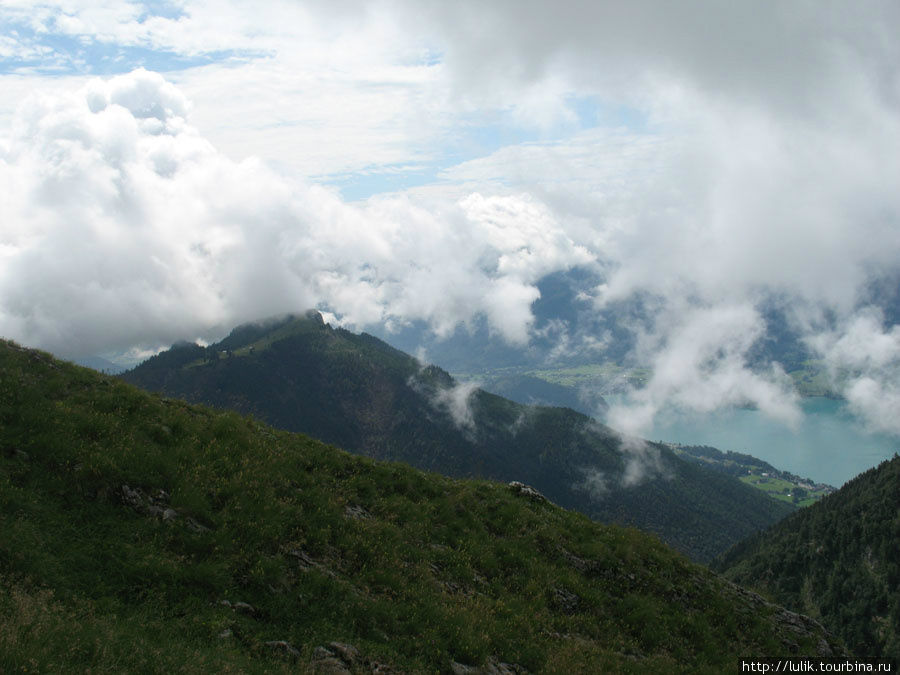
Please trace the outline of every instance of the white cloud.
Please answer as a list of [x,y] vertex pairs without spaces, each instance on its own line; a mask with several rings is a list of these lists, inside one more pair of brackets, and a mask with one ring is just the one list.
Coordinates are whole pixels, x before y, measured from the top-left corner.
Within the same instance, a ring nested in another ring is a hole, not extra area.
[[69,355],[125,349],[137,343],[153,345],[263,316],[321,304],[336,312],[345,324],[362,325],[387,319],[401,322],[424,319],[444,334],[481,312],[494,329],[512,341],[524,341],[531,318],[529,306],[538,294],[533,284],[544,274],[585,260],[588,254],[564,235],[549,213],[526,197],[487,198],[475,195],[464,201],[418,205],[399,195],[357,205],[346,204],[333,191],[281,176],[254,159],[236,163],[221,154],[188,123],[189,103],[160,74],[138,71],[104,81],[96,80],[72,95],[35,97],[21,108],[0,165],[3,229],[0,238],[5,265],[0,276],[0,331],[11,337]]
[[789,378],[775,365],[768,373],[751,369],[747,362],[747,353],[764,332],[761,317],[750,305],[695,308],[686,306],[661,317],[651,333],[645,334],[639,349],[645,352],[653,373],[645,386],[631,393],[627,402],[612,406],[606,415],[609,425],[628,434],[646,433],[660,410],[674,408],[694,412],[707,413],[724,406],[754,405],[767,414],[793,425],[800,417],[797,398]]
[[900,328],[897,324],[886,330],[880,309],[867,306],[833,330],[822,332],[808,339],[810,346],[824,358],[829,370],[833,386],[847,399],[851,408],[871,429],[900,435]]
[[452,387],[445,389],[439,389],[436,394],[436,405],[445,409],[459,428],[471,431],[475,431],[475,424],[474,413],[471,407],[472,396],[476,393],[480,384],[471,380],[470,382],[457,382]]

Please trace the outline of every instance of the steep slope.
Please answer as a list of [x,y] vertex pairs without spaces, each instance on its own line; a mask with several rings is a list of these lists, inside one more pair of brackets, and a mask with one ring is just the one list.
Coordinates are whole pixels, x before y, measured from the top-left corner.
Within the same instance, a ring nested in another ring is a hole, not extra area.
[[433,366],[423,368],[415,359],[366,334],[358,335],[325,325],[316,312],[305,316],[238,328],[222,342],[207,348],[182,344],[151,359],[123,376],[127,381],[167,395],[255,415],[273,426],[303,433],[374,458],[396,460],[454,477],[482,477],[533,484],[555,502],[601,521],[631,524],[650,531],[695,559],[703,562],[792,511],[791,506],[775,503],[735,479],[683,462],[665,447],[634,441],[625,444],[615,432],[570,409],[524,406],[453,381],[447,373]]
[[449,672],[514,672],[727,672],[742,658],[776,654],[823,655],[841,651],[820,626],[744,591],[638,531],[599,525],[549,503],[525,489],[478,481],[460,481],[351,455],[299,435],[275,431],[253,420],[147,394],[112,378],[0,340],[0,612],[0,672]]
[[860,475],[820,502],[798,512],[770,529],[739,544],[716,561],[716,567],[740,583],[757,588],[785,605],[818,618],[840,634],[854,653],[863,656],[880,656],[900,660],[900,489],[900,457],[895,457]]

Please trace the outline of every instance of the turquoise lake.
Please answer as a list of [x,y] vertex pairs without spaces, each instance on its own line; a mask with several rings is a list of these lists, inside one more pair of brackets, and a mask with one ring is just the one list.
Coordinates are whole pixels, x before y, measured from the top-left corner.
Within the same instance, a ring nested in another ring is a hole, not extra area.
[[802,400],[803,420],[794,430],[754,409],[728,409],[705,415],[663,414],[650,432],[644,435],[649,439],[686,444],[707,445],[723,450],[743,452],[767,461],[775,467],[815,481],[840,487],[843,483],[900,451],[900,437],[867,432],[853,415],[848,412],[844,401],[815,397]]

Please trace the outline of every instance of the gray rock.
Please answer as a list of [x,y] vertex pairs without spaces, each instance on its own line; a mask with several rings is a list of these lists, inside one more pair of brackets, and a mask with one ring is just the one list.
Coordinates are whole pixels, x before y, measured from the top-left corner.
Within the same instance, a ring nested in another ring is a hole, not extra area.
[[331,658],[335,658],[336,655],[330,650],[323,646],[317,646],[314,650],[312,656],[313,660],[321,660]]
[[563,588],[556,587],[552,589],[551,602],[559,609],[568,614],[575,613],[579,607],[580,599],[578,595]]
[[321,565],[300,549],[291,549],[287,554],[295,559],[302,568],[308,569],[321,566]]
[[548,502],[547,498],[538,491],[532,487],[518,481],[511,481],[508,485],[513,492],[519,495],[526,497],[535,502]]
[[[351,673],[350,664],[344,661],[335,650],[321,646],[317,646],[313,652],[311,667],[314,673],[341,675],[347,673]],[[330,643],[329,647],[332,645],[341,643]]]
[[489,657],[483,666],[479,667],[466,665],[455,661],[451,661],[450,668],[454,675],[527,675],[528,671],[518,664],[511,664],[499,661],[493,657]]
[[340,659],[333,657],[323,659],[312,662],[313,673],[325,675],[347,675],[352,673],[351,669]]
[[336,574],[330,569],[321,563],[317,561],[300,549],[294,549],[287,551],[287,554],[296,560],[302,570],[307,571],[312,569],[316,569],[329,576],[335,578]]
[[798,640],[818,639],[816,650],[819,656],[838,657],[842,658],[850,656],[848,651],[818,622],[810,617],[776,606],[757,594],[728,581],[725,590],[736,595],[750,606],[752,613],[770,609],[775,610],[771,618],[774,629],[780,638],[783,646],[792,653],[800,649]]
[[358,520],[364,520],[369,519],[373,516],[364,508],[356,505],[347,505],[345,508],[345,516],[351,519]]
[[386,675],[400,672],[389,665],[367,660],[354,645],[333,641],[324,646],[319,646],[314,649],[310,663],[312,672],[324,674],[341,674],[367,672]]
[[139,511],[143,511],[145,507],[145,500],[142,491],[138,488],[132,488],[126,484],[123,484],[120,489],[120,493],[125,504]]
[[330,642],[328,645],[329,649],[346,663],[349,665],[354,665],[360,662],[361,658],[360,653],[354,646],[345,643],[335,642]]
[[210,531],[210,528],[203,525],[194,519],[189,517],[185,520],[186,527],[190,530],[195,533],[201,533]]
[[576,555],[561,547],[558,549],[562,555],[569,564],[581,573],[588,575],[596,574],[601,572],[601,566],[597,561],[587,560]]
[[287,642],[282,640],[277,640],[275,641],[268,641],[264,644],[275,651],[292,660],[298,659],[301,655],[300,651],[295,648]]

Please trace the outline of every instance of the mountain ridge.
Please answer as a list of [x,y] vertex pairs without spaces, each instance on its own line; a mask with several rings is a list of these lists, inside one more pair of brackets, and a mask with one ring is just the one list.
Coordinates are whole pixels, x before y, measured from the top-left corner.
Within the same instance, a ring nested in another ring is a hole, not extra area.
[[205,347],[185,345],[162,353],[121,376],[126,381],[171,396],[254,415],[279,428],[302,432],[352,451],[379,459],[403,461],[417,467],[459,477],[485,477],[503,481],[518,480],[533,485],[559,505],[580,510],[596,520],[634,525],[653,532],[699,561],[708,560],[745,536],[789,513],[793,508],[773,502],[736,480],[681,461],[666,446],[630,439],[624,442],[618,433],[571,409],[524,406],[457,381],[437,366],[426,366],[373,336],[332,328],[315,313],[285,316],[276,321],[239,327],[221,342]]

